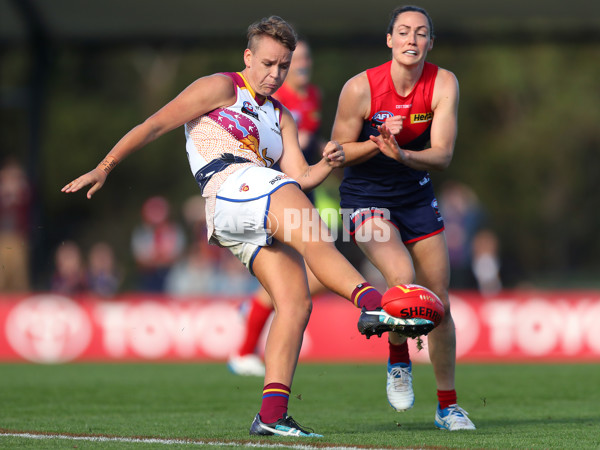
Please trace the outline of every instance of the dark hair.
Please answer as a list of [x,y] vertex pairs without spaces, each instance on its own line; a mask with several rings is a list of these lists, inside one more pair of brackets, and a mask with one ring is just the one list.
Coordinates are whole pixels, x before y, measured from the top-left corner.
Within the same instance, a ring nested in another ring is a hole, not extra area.
[[279,16],[269,16],[271,17],[264,18],[250,25],[247,32],[248,42],[247,48],[254,51],[257,40],[263,36],[268,36],[278,41],[291,51],[295,50],[297,39],[297,34],[291,25]]
[[426,10],[420,7],[412,5],[407,5],[396,8],[391,14],[391,19],[387,31],[388,34],[392,34],[394,25],[398,16],[405,12],[417,12],[423,14],[427,18],[429,29],[430,39],[434,39],[434,29],[432,20]]

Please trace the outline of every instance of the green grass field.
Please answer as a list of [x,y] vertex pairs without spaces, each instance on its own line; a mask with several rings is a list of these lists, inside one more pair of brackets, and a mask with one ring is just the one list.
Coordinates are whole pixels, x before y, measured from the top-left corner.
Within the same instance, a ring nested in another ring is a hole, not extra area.
[[[297,370],[289,410],[298,422],[324,435],[323,439],[257,438],[248,436],[248,428],[260,405],[262,382],[259,378],[237,377],[229,373],[224,364],[76,364],[51,366],[22,364],[1,364],[0,411],[0,448],[194,448],[205,446],[213,448],[249,445],[256,447],[298,448],[323,447],[432,448],[600,448],[600,364],[537,365],[460,365],[457,369],[457,387],[460,405],[467,409],[478,430],[451,433],[438,430],[432,425],[436,402],[432,368],[426,364],[413,367],[416,402],[412,410],[400,414],[389,408],[385,393],[385,369],[383,365],[328,365],[303,363]],[[89,441],[87,436],[132,437],[152,437],[165,441]],[[37,438],[8,435],[17,431],[38,434]],[[51,437],[52,433],[69,436],[74,439]],[[87,440],[75,440],[80,435]]]

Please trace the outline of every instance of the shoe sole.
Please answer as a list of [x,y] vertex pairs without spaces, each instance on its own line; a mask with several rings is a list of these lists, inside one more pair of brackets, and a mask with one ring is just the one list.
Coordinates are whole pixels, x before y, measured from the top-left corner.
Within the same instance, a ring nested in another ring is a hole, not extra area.
[[358,326],[358,331],[369,339],[371,336],[376,335],[379,337],[386,332],[395,332],[410,338],[415,338],[419,336],[427,335],[435,326],[431,321],[424,319],[406,319],[404,324],[391,324],[383,322],[373,322],[364,324],[359,321]]

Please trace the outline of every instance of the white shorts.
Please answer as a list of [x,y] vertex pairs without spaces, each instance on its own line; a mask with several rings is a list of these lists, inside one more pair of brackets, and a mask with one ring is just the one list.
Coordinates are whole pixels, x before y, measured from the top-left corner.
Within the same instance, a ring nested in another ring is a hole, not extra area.
[[236,257],[252,272],[252,262],[261,247],[271,245],[272,237],[266,227],[271,194],[284,185],[297,182],[282,172],[263,167],[251,166],[239,170],[228,176],[217,192],[214,213],[214,236],[221,246],[229,248]]

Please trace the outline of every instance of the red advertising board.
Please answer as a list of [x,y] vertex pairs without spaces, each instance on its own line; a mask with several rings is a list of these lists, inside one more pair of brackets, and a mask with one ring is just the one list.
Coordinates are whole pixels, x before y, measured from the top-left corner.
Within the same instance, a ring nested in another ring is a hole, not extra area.
[[[33,294],[17,296],[0,296],[0,360],[51,363],[79,361],[222,361],[240,345],[245,324],[241,313],[244,299],[195,298],[191,299],[173,299],[163,296],[131,294],[110,300],[101,300],[89,297],[73,299],[51,294]],[[510,291],[494,297],[484,297],[472,292],[455,292],[450,295],[457,332],[457,357],[459,361],[488,362],[534,362],[547,361],[600,362],[600,292],[542,292]],[[356,325],[358,310],[341,298],[332,295],[318,298],[314,303],[313,313],[306,331],[301,356],[302,361],[353,361],[372,362],[385,360],[387,356],[387,339],[374,337],[368,340],[357,332]],[[412,359],[417,362],[428,362],[426,337],[423,350],[417,351],[415,340],[410,340]],[[261,338],[263,344],[266,337],[266,331]]]

